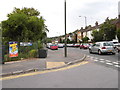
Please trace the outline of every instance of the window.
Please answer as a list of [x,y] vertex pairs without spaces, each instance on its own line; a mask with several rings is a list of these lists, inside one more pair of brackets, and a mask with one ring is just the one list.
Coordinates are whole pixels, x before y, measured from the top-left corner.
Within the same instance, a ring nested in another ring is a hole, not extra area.
[[113,46],[113,43],[103,43],[104,46]]

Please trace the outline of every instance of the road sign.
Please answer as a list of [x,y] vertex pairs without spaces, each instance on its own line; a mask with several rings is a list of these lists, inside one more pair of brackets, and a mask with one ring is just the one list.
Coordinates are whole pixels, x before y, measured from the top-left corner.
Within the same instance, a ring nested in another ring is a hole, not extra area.
[[32,43],[30,42],[20,42],[20,46],[32,46]]

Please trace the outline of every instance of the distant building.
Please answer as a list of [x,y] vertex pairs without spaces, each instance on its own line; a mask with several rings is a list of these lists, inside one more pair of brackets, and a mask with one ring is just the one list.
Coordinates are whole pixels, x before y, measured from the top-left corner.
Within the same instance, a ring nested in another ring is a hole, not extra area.
[[93,30],[99,30],[100,26],[100,24],[99,26],[97,21],[96,20],[95,26],[91,27],[93,26],[90,25],[85,29],[84,30],[82,26],[81,28],[78,32],[77,35],[78,39],[77,42],[81,42],[84,37],[88,37],[89,38],[89,42],[91,42],[93,38],[92,35],[91,35]]

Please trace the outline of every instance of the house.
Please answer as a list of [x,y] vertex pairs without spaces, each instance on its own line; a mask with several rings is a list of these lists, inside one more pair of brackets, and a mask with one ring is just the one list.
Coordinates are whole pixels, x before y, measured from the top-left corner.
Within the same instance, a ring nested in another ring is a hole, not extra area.
[[78,37],[77,42],[81,42],[84,37],[88,37],[89,38],[89,42],[91,42],[93,38],[92,35],[91,35],[93,30],[99,30],[100,26],[100,24],[99,26],[97,21],[96,20],[95,26],[91,27],[93,26],[90,25],[86,28],[84,30],[82,26],[81,28],[77,33],[77,39]]

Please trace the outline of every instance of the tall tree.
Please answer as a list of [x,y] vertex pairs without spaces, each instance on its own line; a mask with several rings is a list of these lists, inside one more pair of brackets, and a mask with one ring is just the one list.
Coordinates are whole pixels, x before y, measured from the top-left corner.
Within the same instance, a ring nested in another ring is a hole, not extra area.
[[104,40],[103,39],[103,32],[101,31],[93,30],[93,31],[91,35],[93,36],[93,41],[95,42]]
[[110,20],[106,20],[106,22],[103,22],[105,23],[101,25],[100,30],[104,32],[103,39],[109,41],[110,41],[115,38],[116,32],[116,28],[114,24],[112,24],[110,23],[114,20],[112,19]]
[[9,17],[14,14],[17,13],[21,14],[22,13],[26,14],[28,16],[39,16],[40,14],[41,13],[37,10],[33,8],[29,8],[25,7],[21,9],[15,7],[12,13],[8,14],[7,16]]
[[44,35],[44,39],[47,35],[46,34],[46,31],[48,31],[47,26],[45,24],[45,18],[44,20],[42,16],[40,16],[40,12],[36,10],[33,8],[25,8],[21,9],[17,8],[14,8],[13,12],[9,14],[8,15],[8,19],[2,22],[3,33],[3,37],[5,37],[5,39],[9,41],[9,40],[22,41],[33,41],[42,40]]

